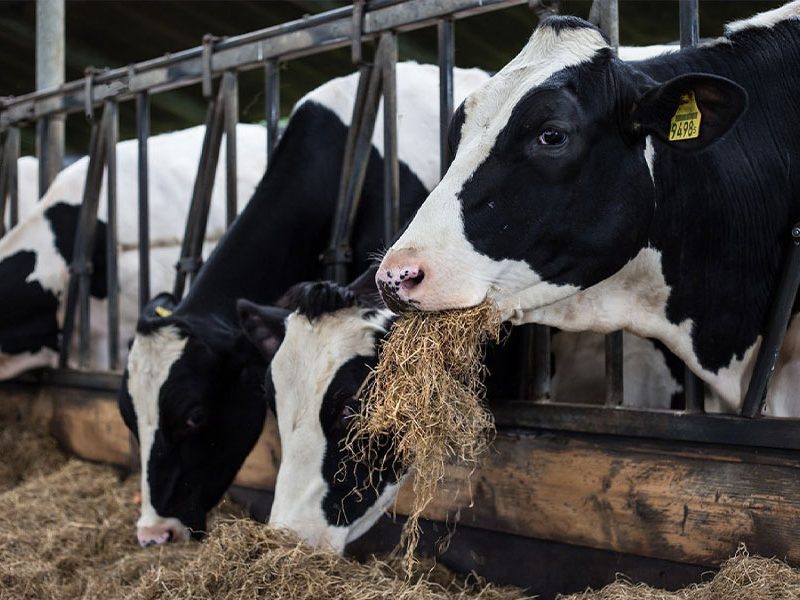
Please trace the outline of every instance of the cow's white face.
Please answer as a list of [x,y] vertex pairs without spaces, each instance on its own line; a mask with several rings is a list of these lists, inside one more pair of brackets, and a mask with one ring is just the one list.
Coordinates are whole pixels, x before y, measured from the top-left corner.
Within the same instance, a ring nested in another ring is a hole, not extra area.
[[386,478],[376,472],[374,480],[377,490],[366,485],[369,472],[350,463],[341,445],[346,436],[349,418],[358,410],[357,392],[369,369],[376,362],[377,342],[385,333],[390,313],[354,306],[311,318],[295,311],[287,320],[285,337],[272,362],[267,377],[268,393],[273,394],[281,440],[282,458],[269,523],[274,526],[291,529],[312,546],[324,546],[341,553],[346,544],[366,532],[394,500],[397,488],[393,477]]
[[[542,27],[536,31],[522,52],[488,82],[468,97],[454,118],[451,138],[456,137],[457,152],[451,167],[420,209],[411,225],[392,247],[382,263],[378,276],[384,296],[388,301],[385,285],[388,281],[403,301],[421,310],[434,310],[475,305],[489,296],[501,304],[513,304],[516,293],[529,288],[539,303],[545,304],[574,293],[578,288],[571,285],[554,285],[547,282],[523,260],[493,258],[478,251],[465,233],[465,216],[461,197],[465,187],[479,168],[489,157],[522,98],[552,75],[567,67],[590,61],[597,51],[608,46],[598,31],[582,28],[555,29]],[[495,196],[483,209],[490,211],[509,199]],[[504,224],[495,235],[506,235],[510,224]]]
[[641,69],[617,60],[599,30],[574,16],[543,20],[522,52],[489,81],[466,98],[451,122],[451,146],[457,147],[451,167],[417,213],[416,217],[382,260],[376,279],[387,306],[393,309],[441,310],[475,305],[488,297],[497,303],[505,319],[558,302],[613,276],[646,247],[655,208],[652,135],[666,141],[670,121],[684,93],[693,92],[702,106],[705,121],[698,138],[671,143],[681,152],[704,148],[729,129],[747,105],[742,88],[718,76],[688,75],[657,85]]
[[168,377],[172,366],[182,356],[188,340],[174,327],[168,326],[147,335],[137,334],[130,349],[127,366],[127,388],[135,415],[139,443],[141,471],[141,514],[137,524],[137,537],[142,547],[174,540],[184,540],[189,538],[189,528],[176,518],[160,515],[151,502],[150,460],[159,426],[159,400],[161,389]]

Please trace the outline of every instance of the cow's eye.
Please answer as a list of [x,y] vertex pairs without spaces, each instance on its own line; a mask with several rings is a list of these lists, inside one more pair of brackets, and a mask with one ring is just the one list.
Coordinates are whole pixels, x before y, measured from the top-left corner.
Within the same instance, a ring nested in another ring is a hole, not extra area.
[[540,132],[537,141],[540,145],[553,146],[558,146],[562,145],[566,142],[567,138],[566,134],[554,128],[546,128]]
[[201,409],[195,409],[190,412],[186,418],[185,424],[187,431],[196,431],[205,426],[207,419],[205,412]]

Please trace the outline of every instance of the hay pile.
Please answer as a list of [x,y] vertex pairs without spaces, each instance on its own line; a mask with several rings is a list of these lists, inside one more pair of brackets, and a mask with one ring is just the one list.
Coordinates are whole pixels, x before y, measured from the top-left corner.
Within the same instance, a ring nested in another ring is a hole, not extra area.
[[13,488],[27,479],[52,472],[64,465],[67,459],[63,453],[58,449],[56,441],[51,437],[40,434],[23,425],[18,419],[10,419],[5,421],[0,421],[0,492]]
[[741,545],[735,556],[726,561],[710,582],[692,585],[686,588],[673,592],[652,588],[643,584],[635,584],[622,580],[615,582],[596,592],[589,590],[582,593],[565,596],[559,596],[559,600],[800,600],[800,572],[780,560],[749,556],[745,547]]
[[0,493],[0,599],[28,600],[105,599],[129,599],[134,600],[267,598],[308,599],[355,599],[446,600],[450,599],[515,600],[523,597],[521,590],[496,588],[474,580],[466,582],[429,565],[409,579],[398,577],[399,565],[373,560],[363,565],[304,545],[290,535],[245,518],[227,502],[218,513],[206,543],[172,544],[157,548],[140,549],[133,533],[139,509],[136,503],[138,477],[125,477],[116,469],[65,458],[52,439],[14,424],[7,432],[0,426],[5,471],[13,475],[2,480],[9,489]]
[[493,439],[494,425],[492,414],[484,407],[485,387],[483,382],[486,372],[483,360],[487,341],[498,342],[502,325],[496,308],[487,302],[469,309],[430,313],[414,312],[402,315],[395,321],[388,338],[381,346],[379,363],[367,379],[362,390],[362,412],[353,420],[347,445],[358,461],[377,464],[389,440],[401,465],[414,473],[414,505],[404,528],[403,543],[406,548],[407,566],[411,569],[413,552],[419,537],[418,519],[431,501],[449,463],[458,462],[474,467]]

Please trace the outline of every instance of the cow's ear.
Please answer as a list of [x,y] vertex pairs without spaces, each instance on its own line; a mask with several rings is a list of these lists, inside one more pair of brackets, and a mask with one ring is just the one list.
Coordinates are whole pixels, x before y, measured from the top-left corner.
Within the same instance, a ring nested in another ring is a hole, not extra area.
[[748,100],[747,92],[738,84],[726,78],[707,74],[686,74],[649,88],[636,101],[632,114],[632,129],[640,135],[655,135],[670,147],[683,151],[695,151],[704,149],[730,130],[747,108]]
[[240,326],[247,337],[258,349],[267,361],[271,361],[278,349],[285,335],[285,321],[291,312],[287,309],[271,306],[258,305],[244,299],[238,299],[236,305]]
[[166,292],[162,292],[150,300],[145,306],[142,311],[141,317],[146,320],[153,320],[162,319],[171,316],[175,309],[178,303],[177,299],[170,293]]
[[356,297],[360,305],[371,307],[382,307],[384,306],[378,290],[375,278],[379,267],[375,265],[369,268],[348,285],[347,287]]

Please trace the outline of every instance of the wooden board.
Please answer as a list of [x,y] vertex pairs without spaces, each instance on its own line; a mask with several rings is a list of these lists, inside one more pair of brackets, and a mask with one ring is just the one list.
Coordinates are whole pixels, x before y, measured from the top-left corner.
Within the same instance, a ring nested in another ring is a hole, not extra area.
[[[439,522],[458,511],[463,524],[478,528],[660,559],[712,566],[734,553],[738,544],[745,541],[752,552],[778,556],[800,565],[800,485],[800,451],[741,450],[714,445],[647,441],[611,436],[508,430],[498,436],[494,450],[472,475],[470,489],[455,490],[468,479],[465,469],[452,467],[441,493],[424,515]],[[0,389],[0,412],[21,411],[53,432],[71,452],[88,459],[129,465],[127,431],[117,413],[116,403],[109,393],[52,387],[4,386]],[[273,490],[281,451],[274,421],[269,420],[258,444],[237,477],[236,484],[252,488]],[[406,485],[397,503],[398,513],[407,514],[411,498]]]

